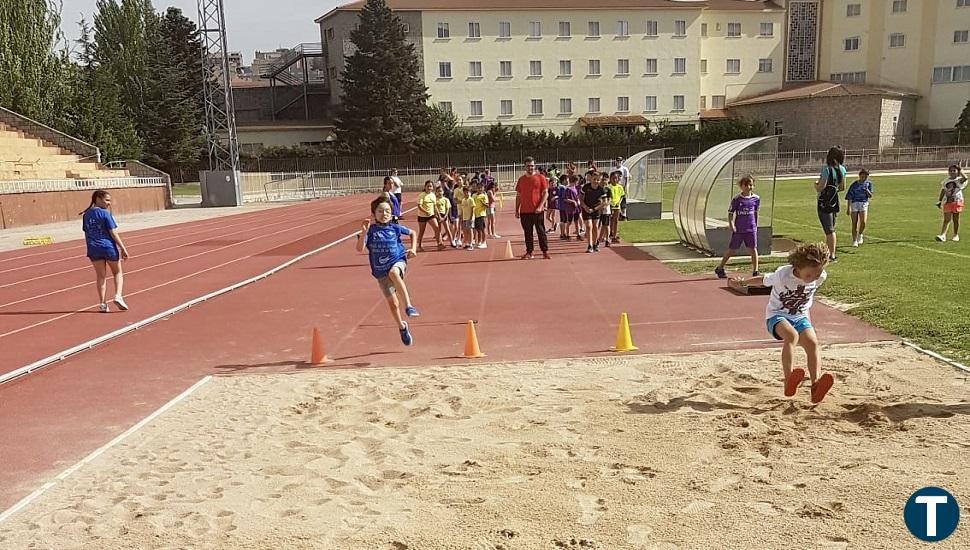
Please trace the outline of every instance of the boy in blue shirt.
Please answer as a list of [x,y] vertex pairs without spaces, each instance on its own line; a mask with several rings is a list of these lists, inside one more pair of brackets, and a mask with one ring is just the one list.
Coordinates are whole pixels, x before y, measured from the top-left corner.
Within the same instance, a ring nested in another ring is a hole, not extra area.
[[872,182],[868,178],[870,173],[865,168],[859,171],[859,178],[849,186],[845,196],[851,219],[853,243],[852,246],[857,247],[864,242],[864,231],[867,225],[867,213],[870,200],[873,194]]
[[[363,221],[356,248],[359,253],[368,250],[372,275],[377,279],[379,286],[386,299],[392,315],[398,326],[402,342],[409,347],[413,341],[408,324],[403,320],[396,291],[401,290],[406,306],[405,311],[408,317],[415,317],[420,315],[411,303],[409,293],[403,279],[407,268],[407,259],[416,256],[416,241],[411,230],[404,226],[392,222],[392,206],[386,197],[381,196],[370,203],[373,220],[369,218]],[[410,237],[410,247],[405,249],[401,241],[401,234]]]

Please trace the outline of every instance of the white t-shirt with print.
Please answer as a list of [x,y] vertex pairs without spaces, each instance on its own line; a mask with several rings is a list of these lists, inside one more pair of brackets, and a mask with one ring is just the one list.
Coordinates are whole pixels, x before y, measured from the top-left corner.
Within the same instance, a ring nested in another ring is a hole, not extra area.
[[966,176],[959,176],[955,178],[948,177],[942,181],[941,188],[945,191],[943,201],[946,203],[954,203],[964,200],[963,191],[967,186],[968,182]]
[[810,283],[806,283],[793,275],[794,267],[790,265],[786,265],[764,276],[764,285],[772,288],[768,304],[766,308],[766,320],[780,315],[791,321],[796,321],[809,316],[809,312],[812,305],[815,292],[827,278],[827,274],[823,271],[818,279]]
[[392,187],[390,192],[394,194],[398,194],[402,193],[403,183],[401,179],[397,176],[390,176],[392,183]]

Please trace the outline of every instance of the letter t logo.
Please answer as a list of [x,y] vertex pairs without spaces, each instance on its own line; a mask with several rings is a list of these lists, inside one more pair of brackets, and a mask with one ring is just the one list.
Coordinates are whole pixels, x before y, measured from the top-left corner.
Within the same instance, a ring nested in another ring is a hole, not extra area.
[[926,504],[926,537],[937,537],[937,515],[936,506],[939,504],[944,504],[948,501],[947,497],[943,495],[937,496],[932,496],[925,495],[921,496],[917,496],[915,500],[916,504]]

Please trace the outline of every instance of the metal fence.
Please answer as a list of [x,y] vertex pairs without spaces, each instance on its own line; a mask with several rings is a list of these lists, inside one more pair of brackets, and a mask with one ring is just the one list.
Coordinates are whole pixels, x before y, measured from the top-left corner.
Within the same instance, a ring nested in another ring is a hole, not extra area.
[[0,194],[41,192],[68,191],[141,187],[154,187],[167,186],[166,179],[159,177],[119,177],[117,178],[78,179],[46,180],[28,180],[0,181]]

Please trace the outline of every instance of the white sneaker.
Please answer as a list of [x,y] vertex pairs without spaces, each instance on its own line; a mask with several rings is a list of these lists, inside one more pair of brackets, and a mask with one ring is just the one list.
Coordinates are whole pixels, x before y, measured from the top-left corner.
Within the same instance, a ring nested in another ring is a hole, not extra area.
[[494,234],[491,236],[495,239],[499,239],[502,238],[501,235],[495,234]]
[[482,242],[477,245],[477,248],[481,249],[485,249],[487,248],[487,244],[486,242]]
[[859,240],[857,239],[858,240],[854,240],[852,244],[853,247],[858,247],[859,245]]
[[941,242],[945,242],[946,240],[946,235],[944,234],[942,235],[938,235],[935,237],[937,241]]
[[109,311],[107,303],[102,303],[97,307],[99,307],[99,311],[102,313],[106,313]]
[[960,239],[959,235],[957,234],[953,236],[951,240],[955,242],[958,242]]
[[117,305],[119,309],[126,311],[130,308],[129,307],[125,302],[121,296],[116,296],[113,300],[113,302]]
[[864,240],[864,235],[860,234],[858,239],[858,243],[861,244],[863,244]]

